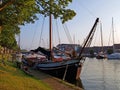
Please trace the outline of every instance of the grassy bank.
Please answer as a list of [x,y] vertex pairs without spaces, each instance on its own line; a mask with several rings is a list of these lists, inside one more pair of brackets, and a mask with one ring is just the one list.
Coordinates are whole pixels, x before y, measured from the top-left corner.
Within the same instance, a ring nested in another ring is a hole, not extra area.
[[45,83],[40,80],[38,80],[35,78],[26,74],[22,71],[16,68],[15,64],[9,61],[5,61],[6,65],[4,66],[0,61],[0,90],[51,90],[51,87],[49,86]]

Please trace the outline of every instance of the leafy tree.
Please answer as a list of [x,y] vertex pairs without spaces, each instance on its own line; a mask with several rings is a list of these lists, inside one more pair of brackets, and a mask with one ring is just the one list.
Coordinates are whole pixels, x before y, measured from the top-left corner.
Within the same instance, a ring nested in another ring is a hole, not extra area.
[[90,49],[92,50],[89,50],[90,56],[93,57],[94,55],[94,50]]
[[63,23],[66,21],[67,21],[73,18],[76,14],[73,10],[69,9],[66,9],[66,8],[71,1],[72,3],[72,0],[36,0],[36,1],[40,7],[40,13],[44,15],[45,16],[49,16],[51,14],[55,17],[53,18],[57,18],[60,17]]
[[112,49],[108,49],[107,52],[107,54],[112,54],[113,52],[113,50]]
[[[15,39],[15,35],[20,33],[20,29],[19,26],[21,25],[25,25],[27,23],[33,23],[38,19],[37,14],[41,14],[45,16],[49,16],[51,14],[56,18],[60,17],[63,23],[68,20],[73,18],[75,16],[75,12],[72,10],[65,8],[69,5],[68,4],[72,2],[72,0],[3,0],[3,2],[0,6],[0,27],[1,31],[0,40],[0,45],[5,46],[12,48],[12,46],[16,45]],[[11,38],[8,38],[9,36],[10,35]],[[8,35],[7,33],[11,33]],[[9,45],[5,45],[5,43],[7,44]]]
[[0,37],[0,45],[6,47],[10,49],[17,49],[17,47],[18,49],[17,44],[14,33],[12,31],[8,30],[2,30]]

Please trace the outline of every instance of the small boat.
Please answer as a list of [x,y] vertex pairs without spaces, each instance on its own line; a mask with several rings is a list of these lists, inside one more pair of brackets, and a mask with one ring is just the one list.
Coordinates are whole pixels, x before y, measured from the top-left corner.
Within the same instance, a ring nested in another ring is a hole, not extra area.
[[112,20],[112,32],[113,44],[113,53],[109,55],[107,55],[107,58],[110,59],[116,59],[116,60],[120,59],[120,53],[116,52],[114,44],[114,27],[113,23],[114,25],[113,21],[113,17]]
[[106,57],[106,55],[102,52],[101,52],[95,56],[97,57],[95,58],[100,59],[105,59]]
[[113,53],[109,55],[106,57],[109,59],[116,59],[116,60],[120,59],[120,53]]
[[38,53],[31,52],[28,54],[24,55],[25,60],[27,61],[29,66],[34,66],[35,62],[36,63],[42,62],[47,60],[45,59],[47,59],[45,55]]
[[106,57],[106,56],[103,49],[103,41],[102,28],[102,24],[100,22],[100,27],[101,39],[101,50],[96,56],[97,59],[105,59]]
[[98,55],[97,54],[96,59],[105,59],[107,57],[104,55]]

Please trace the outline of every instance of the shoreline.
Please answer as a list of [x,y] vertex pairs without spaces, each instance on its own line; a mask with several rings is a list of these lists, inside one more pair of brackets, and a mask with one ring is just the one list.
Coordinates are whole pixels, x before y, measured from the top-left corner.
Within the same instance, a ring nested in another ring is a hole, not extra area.
[[60,79],[49,75],[37,70],[32,70],[34,69],[29,68],[30,74],[31,75],[36,78],[51,86],[53,90],[83,90],[83,89],[79,87],[74,85],[74,84],[69,83]]
[[[83,90],[83,89],[77,86],[75,86],[75,85],[62,80],[55,77],[49,75],[37,70],[34,70],[30,68],[28,68],[28,72],[24,71],[21,67],[21,69],[16,68],[16,63],[11,61],[12,60],[5,60],[6,65],[4,65],[1,61],[0,64],[0,68],[1,66],[0,71],[1,73],[3,70],[4,74],[3,72],[4,77],[0,79],[3,80],[5,79],[5,80],[2,84],[1,82],[2,86],[2,87],[0,87],[1,88],[7,89],[6,88],[9,90],[11,88],[14,90],[15,87],[19,89],[17,90],[20,90],[19,86],[16,85],[18,84],[16,84],[13,86],[9,87],[10,85],[8,84],[11,84],[11,82],[15,82],[18,83],[18,81],[21,86],[22,86],[23,83],[24,82],[25,83],[24,80],[26,80],[30,81],[32,79],[28,80],[30,78],[22,78],[24,75],[25,74],[29,76],[29,75],[32,76],[31,78],[33,77],[34,79],[35,77],[38,82],[39,80],[43,82],[43,84],[48,85],[46,86],[50,86],[51,89],[49,90],[53,89],[51,90]],[[25,88],[28,88],[29,88],[29,86],[30,82],[29,82],[26,84],[24,84],[28,86]],[[9,79],[9,80],[13,79],[11,80],[13,81],[9,82],[6,81]],[[9,86],[5,87],[3,86],[7,85]],[[47,87],[46,87],[46,90],[49,88]],[[24,88],[26,87],[20,87],[23,88]],[[8,77],[8,78],[7,80],[6,78]],[[42,89],[37,89],[40,90]],[[42,88],[41,86],[40,88]],[[8,68],[10,69],[7,69]],[[18,75],[19,74],[21,75]],[[16,79],[17,78],[19,79]],[[16,80],[13,80],[14,79]]]

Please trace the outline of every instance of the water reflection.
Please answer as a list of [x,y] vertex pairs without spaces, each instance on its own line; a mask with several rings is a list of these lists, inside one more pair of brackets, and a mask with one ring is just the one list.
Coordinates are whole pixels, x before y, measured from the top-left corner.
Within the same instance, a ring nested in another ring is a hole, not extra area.
[[81,79],[79,77],[79,80],[76,80],[75,85],[83,89],[84,89]]
[[78,86],[80,85],[79,83],[81,83],[82,87],[84,86],[84,89],[87,90],[120,90],[120,60],[98,60],[94,58],[93,60],[93,58],[91,59],[87,58],[83,66],[80,78],[82,79],[80,80],[81,82],[78,83]]

